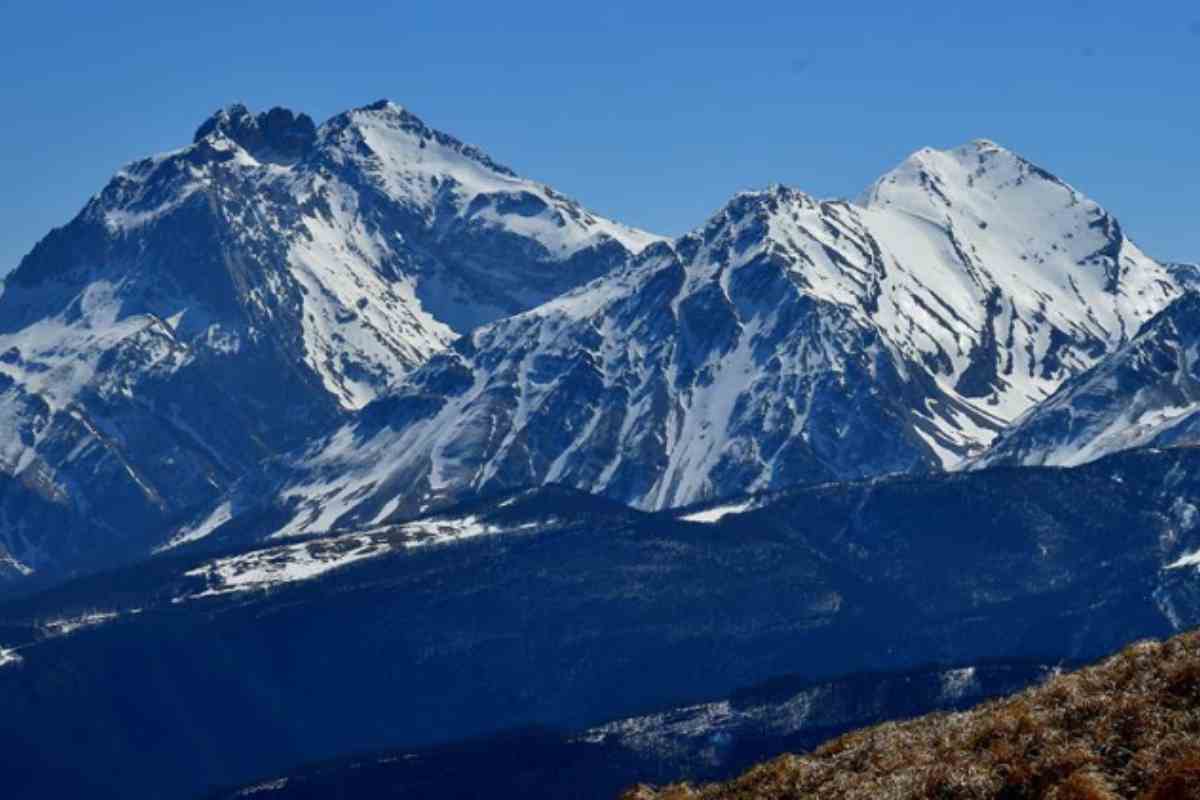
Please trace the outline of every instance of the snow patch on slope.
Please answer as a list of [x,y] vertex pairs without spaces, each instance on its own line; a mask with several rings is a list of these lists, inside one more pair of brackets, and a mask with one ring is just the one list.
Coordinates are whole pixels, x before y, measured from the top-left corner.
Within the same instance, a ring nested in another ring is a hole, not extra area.
[[679,519],[691,522],[714,524],[719,522],[727,516],[740,514],[758,507],[762,503],[753,499],[750,499],[736,503],[716,506],[683,515]]
[[204,578],[210,587],[204,591],[190,596],[192,599],[270,588],[282,584],[308,580],[364,559],[385,554],[392,549],[389,543],[377,541],[371,536],[344,536],[318,544],[308,543],[276,548],[220,559],[186,572],[185,576]]
[[2,569],[5,568],[9,569],[21,576],[27,576],[31,575],[36,571],[32,568],[9,554],[4,553],[0,553],[0,574],[2,574]]
[[633,749],[665,755],[698,739],[720,744],[722,730],[753,726],[767,733],[787,734],[802,730],[813,714],[814,708],[831,692],[827,686],[820,686],[798,692],[786,700],[777,703],[735,707],[727,700],[678,708],[665,712],[618,720],[589,730],[581,736],[582,740],[597,743],[614,740]]
[[41,627],[47,633],[53,636],[64,636],[69,635],[79,630],[99,626],[114,621],[120,617],[120,613],[113,611],[95,611],[75,616],[51,619],[42,622]]
[[15,666],[21,663],[23,660],[19,653],[13,650],[0,647],[0,669],[9,666]]
[[263,549],[214,560],[186,572],[184,576],[205,579],[206,590],[175,601],[271,589],[282,585],[309,580],[358,562],[416,548],[453,543],[488,535],[529,530],[540,525],[536,521],[516,526],[504,526],[491,523],[473,515],[456,518],[433,518],[370,532],[347,534]]
[[226,500],[220,504],[201,520],[191,525],[184,527],[167,542],[155,549],[155,552],[161,552],[181,546],[188,543],[200,540],[208,536],[218,528],[231,520],[234,516],[232,500]]
[[1184,568],[1194,566],[1200,569],[1200,551],[1189,553],[1181,556],[1176,560],[1164,568],[1169,570]]
[[940,677],[942,685],[942,700],[960,700],[977,687],[975,667],[966,667],[941,673]]

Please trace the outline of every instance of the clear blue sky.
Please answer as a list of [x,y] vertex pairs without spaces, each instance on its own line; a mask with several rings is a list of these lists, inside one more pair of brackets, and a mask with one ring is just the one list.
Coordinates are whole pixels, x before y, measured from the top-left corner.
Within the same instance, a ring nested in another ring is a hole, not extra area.
[[50,227],[65,223],[122,163],[184,144],[211,110],[237,100],[259,110],[281,104],[323,118],[386,97],[407,106],[430,124],[478,145],[524,174],[545,181],[601,212],[655,231],[675,235],[699,224],[735,191],[781,181],[821,196],[852,196],[910,152],[924,145],[946,148],[976,137],[993,138],[1060,175],[1116,212],[1136,241],[1157,258],[1200,259],[1200,10],[1185,3],[1064,1],[968,3],[642,2],[409,2],[378,10],[359,2],[224,3],[18,3],[8,0],[0,40],[0,214],[0,273],[7,272]]

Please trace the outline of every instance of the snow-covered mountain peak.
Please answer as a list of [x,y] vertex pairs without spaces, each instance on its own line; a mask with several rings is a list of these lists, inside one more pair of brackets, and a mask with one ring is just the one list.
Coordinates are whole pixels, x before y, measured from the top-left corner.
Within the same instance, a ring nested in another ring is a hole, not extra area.
[[656,237],[602,218],[543,184],[521,178],[477,149],[430,127],[399,105],[383,102],[339,114],[317,128],[308,116],[279,107],[258,114],[238,103],[220,109],[199,126],[190,145],[126,165],[69,224],[48,234],[8,277],[0,294],[0,477],[27,488],[0,497],[0,551],[37,572],[54,569],[59,555],[85,562],[79,542],[114,555],[121,551],[95,530],[123,530],[131,542],[161,534],[162,517],[206,502],[245,472],[370,402],[461,334],[498,319],[523,312],[623,265]]
[[405,107],[389,100],[382,100],[337,115],[320,126],[318,137],[325,147],[344,147],[348,144],[368,147],[379,156],[395,160],[402,157],[419,161],[437,163],[432,152],[425,158],[418,152],[432,147],[441,157],[444,166],[451,166],[456,159],[445,160],[447,153],[453,153],[467,161],[473,162],[484,170],[509,178],[517,178],[516,173],[509,167],[499,164],[477,147],[465,143],[450,135],[434,129]]
[[775,183],[764,189],[738,192],[700,227],[678,239],[672,246],[691,264],[689,272],[695,273],[698,267],[705,274],[720,269],[732,259],[745,261],[776,246],[779,238],[778,231],[780,226],[820,212],[823,203],[807,193],[786,185]]
[[719,211],[710,220],[704,230],[727,221],[739,221],[751,216],[763,218],[797,209],[811,209],[819,206],[819,200],[798,189],[779,183],[772,183],[766,189],[739,192]]
[[518,233],[543,246],[545,258],[563,259],[611,240],[633,253],[662,238],[592,214],[575,201],[547,186],[521,177],[474,146],[427,126],[420,118],[395,103],[382,101],[337,116],[322,125],[317,134],[321,156],[337,167],[350,166],[391,199],[424,214],[431,225],[438,216],[450,215],[467,225],[482,228],[499,228]]
[[[1054,389],[1063,378],[1089,365],[1104,349],[1129,339],[1139,325],[1177,296],[1181,282],[1162,266],[1144,255],[1125,235],[1118,221],[1100,206],[1051,173],[1016,154],[987,141],[976,141],[947,151],[921,150],[877,181],[862,201],[864,220],[882,246],[913,266],[925,264],[911,276],[968,320],[986,310],[998,341],[1029,335],[1039,326],[1044,330],[1002,363],[1002,371],[970,390],[994,395],[1001,418],[1010,419]],[[950,250],[941,257],[920,253],[929,234],[943,239]],[[1011,401],[1004,398],[1016,384],[1010,376],[1025,372],[1024,386]],[[953,341],[942,341],[942,349],[951,354],[957,348]],[[1074,352],[1057,354],[1060,345],[1070,341]],[[1030,364],[1017,370],[1014,359]],[[1006,298],[997,305],[993,291]],[[970,372],[972,385],[981,373]],[[941,260],[950,270],[936,266]]]
[[960,146],[944,150],[926,147],[918,150],[876,181],[859,202],[868,207],[893,207],[939,221],[948,210],[961,205],[981,216],[979,205],[986,197],[996,202],[1001,195],[1030,184],[1037,199],[1045,203],[1049,193],[1063,196],[1054,203],[1079,203],[1084,200],[1075,190],[1055,176],[1014,152],[986,139],[977,139]]

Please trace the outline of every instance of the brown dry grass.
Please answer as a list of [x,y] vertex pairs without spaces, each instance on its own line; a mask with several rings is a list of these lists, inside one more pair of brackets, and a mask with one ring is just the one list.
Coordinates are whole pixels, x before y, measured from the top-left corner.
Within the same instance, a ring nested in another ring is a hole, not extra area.
[[961,713],[933,715],[902,723],[889,723],[844,735],[806,756],[787,755],[758,766],[731,782],[705,786],[635,787],[624,794],[626,800],[962,800],[1200,800],[1200,631],[1161,642],[1141,642],[1090,668],[1056,677],[1023,693]]

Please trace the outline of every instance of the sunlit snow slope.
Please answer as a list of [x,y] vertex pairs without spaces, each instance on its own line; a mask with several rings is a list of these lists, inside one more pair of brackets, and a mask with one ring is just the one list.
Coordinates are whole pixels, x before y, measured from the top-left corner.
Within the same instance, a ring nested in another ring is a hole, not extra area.
[[1056,394],[1032,410],[996,440],[992,448],[972,464],[977,467],[1001,464],[1018,464],[1070,466],[1085,463],[1117,451],[1148,446],[1161,447],[1200,444],[1200,295],[1189,292],[1145,325],[1136,337],[1091,369],[1065,383]]

